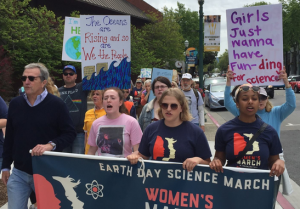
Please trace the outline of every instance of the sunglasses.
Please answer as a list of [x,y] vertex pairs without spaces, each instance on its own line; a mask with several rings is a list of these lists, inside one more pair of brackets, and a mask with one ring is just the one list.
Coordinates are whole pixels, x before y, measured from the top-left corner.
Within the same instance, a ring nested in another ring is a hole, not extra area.
[[[167,103],[162,103],[161,106],[161,108],[166,110],[167,108],[168,110],[169,104]],[[176,110],[178,108],[178,104],[170,104],[170,106],[172,110]]]
[[263,101],[267,100],[268,97],[263,95],[260,95],[260,100]]
[[68,75],[72,76],[76,73],[63,73],[64,76],[68,76]]
[[29,81],[34,82],[32,81],[36,80],[34,79],[39,77],[42,78],[42,76],[35,76],[37,77],[31,76],[21,76],[21,79],[24,83],[27,79],[28,77]]

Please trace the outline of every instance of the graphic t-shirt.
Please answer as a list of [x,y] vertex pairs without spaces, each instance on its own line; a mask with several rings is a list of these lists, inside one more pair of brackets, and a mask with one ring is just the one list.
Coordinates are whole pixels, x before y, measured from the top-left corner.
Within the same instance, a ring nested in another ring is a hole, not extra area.
[[60,94],[61,99],[65,102],[69,111],[70,115],[71,118],[74,124],[77,133],[82,133],[83,131],[82,127],[84,126],[84,120],[85,114],[87,110],[87,96],[89,92],[90,91],[83,91],[82,88],[82,83],[80,83],[71,88],[66,88],[63,86],[58,89]]
[[94,121],[91,128],[90,133],[88,140],[88,144],[91,146],[98,146],[98,155],[110,156],[119,157],[126,157],[132,153],[132,147],[135,145],[140,143],[142,136],[142,132],[137,120],[130,116],[123,113],[122,115],[115,119],[108,119],[106,115]]
[[129,94],[133,96],[133,100],[136,104],[140,105],[141,104],[141,100],[142,88],[138,89],[135,87],[134,87],[132,91],[130,92],[131,93]]
[[[216,134],[215,141],[215,147],[216,151],[226,152],[226,160],[234,160],[238,156],[239,152],[243,151],[246,145],[249,141],[260,128],[264,122],[258,117],[255,122],[251,123],[245,123],[241,121],[236,117],[219,127]],[[276,130],[272,127],[269,124],[264,131],[264,132],[260,134],[253,144],[252,147],[240,161],[228,166],[235,167],[247,168],[258,169],[269,169],[268,160],[270,155],[277,155],[282,152],[282,148]]]
[[199,118],[198,107],[196,106],[200,106],[203,105],[203,100],[199,92],[197,92],[199,96],[198,103],[193,89],[190,89],[190,91],[183,91],[183,93],[184,93],[188,103],[190,112],[192,114],[193,120],[190,122],[195,123],[199,123]]
[[201,128],[190,122],[184,122],[180,125],[176,127],[170,127],[166,126],[163,119],[151,124],[145,129],[139,148],[139,152],[143,155],[148,157],[152,156],[153,160],[165,161],[174,162],[179,162],[183,163],[187,158],[199,157],[205,160],[206,159],[211,157],[210,149],[206,138]]

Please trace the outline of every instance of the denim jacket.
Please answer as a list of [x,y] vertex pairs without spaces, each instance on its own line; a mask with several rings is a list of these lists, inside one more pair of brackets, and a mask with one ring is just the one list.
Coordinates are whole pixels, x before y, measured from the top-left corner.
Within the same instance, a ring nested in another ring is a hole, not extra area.
[[138,119],[139,124],[142,130],[143,132],[150,123],[151,125],[152,115],[153,117],[154,102],[156,98],[152,100],[144,106],[140,115]]

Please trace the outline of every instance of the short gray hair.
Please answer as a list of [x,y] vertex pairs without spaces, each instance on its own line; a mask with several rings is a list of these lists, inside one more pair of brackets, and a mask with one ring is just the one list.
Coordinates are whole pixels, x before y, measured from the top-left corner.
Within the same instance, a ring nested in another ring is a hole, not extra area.
[[41,80],[43,81],[44,80],[48,80],[49,74],[48,69],[41,63],[31,63],[27,65],[26,64],[25,69],[29,69],[38,68],[40,71]]
[[147,79],[144,83],[145,86],[148,82],[151,86],[151,79]]

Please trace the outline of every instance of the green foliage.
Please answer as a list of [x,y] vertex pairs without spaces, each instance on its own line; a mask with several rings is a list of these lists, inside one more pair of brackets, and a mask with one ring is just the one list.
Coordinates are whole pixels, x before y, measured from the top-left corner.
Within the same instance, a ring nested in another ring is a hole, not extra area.
[[61,72],[62,63],[61,56],[63,37],[63,20],[60,18],[56,18],[54,13],[45,7],[33,8],[29,6],[30,0],[19,1],[17,0],[2,0],[0,3],[0,28],[1,26],[0,35],[0,45],[8,52],[11,59],[14,70],[15,77],[20,77],[26,64],[34,62],[41,62],[45,64],[51,73],[56,72]]
[[217,68],[218,67],[220,71],[227,71],[227,68],[229,64],[228,52],[227,48],[224,53],[219,57],[219,63],[217,64]]
[[268,3],[264,1],[260,1],[262,2],[256,2],[252,4],[248,4],[243,7],[248,7],[257,6],[268,5],[272,3]]
[[183,58],[182,54],[184,50],[183,42],[183,38],[179,31],[180,27],[174,20],[174,14],[169,12],[165,11],[163,16],[163,20],[159,21],[157,17],[152,13],[152,23],[147,24],[139,29],[133,26],[132,27],[131,57],[132,57],[131,69],[133,74],[138,74],[141,68],[152,67],[164,68],[168,62],[169,64],[168,68],[174,68],[175,61]]

